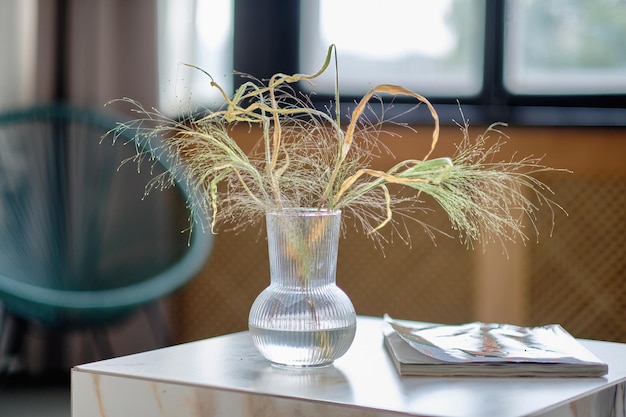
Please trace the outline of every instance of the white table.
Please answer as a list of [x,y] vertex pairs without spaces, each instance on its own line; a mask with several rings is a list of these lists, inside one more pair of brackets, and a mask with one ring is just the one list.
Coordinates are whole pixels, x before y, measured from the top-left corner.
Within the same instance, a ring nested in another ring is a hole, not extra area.
[[399,377],[382,343],[382,319],[359,317],[355,342],[347,354],[330,367],[314,370],[292,371],[274,368],[258,354],[247,332],[239,333],[78,366],[72,370],[72,416],[77,417],[145,417],[168,416],[176,417],[217,416],[233,417],[244,416],[469,416],[621,416],[625,414],[626,380],[626,344],[594,341],[581,341],[584,345],[609,365],[609,374],[602,378],[469,378]]

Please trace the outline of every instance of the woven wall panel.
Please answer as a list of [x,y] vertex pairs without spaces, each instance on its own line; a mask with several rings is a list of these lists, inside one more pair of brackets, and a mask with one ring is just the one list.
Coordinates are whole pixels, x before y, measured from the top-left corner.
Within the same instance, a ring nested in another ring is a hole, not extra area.
[[[398,240],[384,245],[384,252],[374,246],[371,240],[361,234],[349,233],[347,239],[341,242],[338,269],[338,283],[351,297],[358,314],[380,316],[385,313],[400,318],[440,322],[463,322],[471,319],[472,309],[472,252],[453,239],[439,236],[436,241],[437,247],[417,224],[410,225],[412,240],[410,247]],[[445,216],[429,214],[429,222],[445,225]]]
[[[567,210],[569,217],[559,216],[552,237],[530,247],[528,294],[528,316],[530,324],[559,323],[577,337],[626,342],[626,181],[624,177],[610,178],[598,178],[587,176],[563,175],[544,178],[556,192],[558,200]],[[549,230],[549,225],[545,222],[539,226],[544,230]]]
[[173,302],[174,331],[177,341],[184,342],[243,330],[247,330],[247,315],[253,301],[267,284],[269,265],[265,235],[258,236],[259,230],[251,229],[239,234],[224,232],[216,236],[211,258],[201,273],[178,293]]
[[[529,325],[559,323],[578,337],[626,342],[626,182],[623,177],[610,179],[555,174],[542,178],[556,192],[556,199],[567,209],[569,216],[557,213],[556,226],[550,238],[551,217],[542,212],[539,218],[540,240],[536,245],[532,240],[527,247],[526,294],[519,294],[526,302],[526,316],[521,321]],[[439,237],[435,246],[416,225],[412,230],[413,241],[411,249],[400,241],[385,244],[384,254],[367,238],[348,227],[346,235],[340,242],[337,279],[338,285],[348,293],[359,314],[379,316],[386,312],[400,318],[453,323],[475,320],[474,267],[475,252],[468,250],[453,239]],[[173,311],[178,341],[188,341],[246,329],[248,311],[255,297],[269,282],[269,270],[264,229],[250,229],[238,235],[226,232],[218,235],[211,259],[201,274],[175,297]],[[444,225],[447,219],[441,214],[429,214],[429,221],[439,226]]]
[[[384,245],[385,256],[367,237],[354,231],[348,222],[345,238],[340,239],[337,279],[338,284],[352,299],[358,314],[379,316],[386,312],[401,318],[447,322],[463,322],[471,319],[471,287],[472,252],[453,239],[439,236],[436,247],[417,225],[412,225],[412,248],[399,240]],[[224,232],[218,233],[210,261],[198,277],[177,294],[174,300],[173,312],[177,342],[184,342],[247,329],[248,312],[254,299],[269,283],[269,269],[265,232],[261,229],[250,229],[238,234]],[[435,224],[446,224],[443,215],[429,214],[429,221]]]

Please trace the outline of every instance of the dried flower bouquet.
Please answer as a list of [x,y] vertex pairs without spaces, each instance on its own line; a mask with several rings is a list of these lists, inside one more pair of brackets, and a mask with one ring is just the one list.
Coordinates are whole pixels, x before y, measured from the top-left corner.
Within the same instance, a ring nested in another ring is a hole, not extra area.
[[[518,160],[495,161],[495,157],[503,144],[499,141],[489,145],[489,133],[499,133],[495,123],[476,139],[470,139],[466,123],[460,126],[463,138],[452,158],[430,158],[439,140],[439,118],[432,104],[423,96],[400,86],[380,85],[369,90],[356,105],[347,124],[342,123],[339,102],[339,90],[336,86],[334,112],[316,109],[308,97],[294,89],[295,83],[313,80],[337,62],[335,47],[330,45],[323,67],[315,74],[275,74],[266,83],[250,78],[230,98],[212,78],[211,85],[220,91],[225,101],[223,108],[175,121],[156,110],[148,110],[132,99],[120,99],[131,104],[140,117],[128,123],[120,123],[112,133],[116,138],[122,130],[135,129],[139,144],[150,144],[148,151],[138,149],[136,161],[155,155],[169,159],[171,172],[155,178],[146,190],[172,184],[171,174],[182,174],[201,197],[193,206],[205,212],[213,230],[217,224],[228,223],[242,227],[261,220],[266,212],[301,207],[342,211],[345,218],[354,218],[366,233],[377,238],[385,226],[395,227],[407,218],[417,221],[431,233],[431,227],[420,219],[422,194],[432,197],[447,214],[452,227],[466,244],[488,241],[528,240],[524,219],[529,219],[532,228],[537,210],[542,206],[559,207],[548,197],[552,192],[532,174],[552,169],[542,165],[540,158],[529,157]],[[373,99],[381,99],[380,95],[407,96],[426,106],[435,124],[428,152],[421,159],[404,159],[386,171],[371,169],[371,161],[386,148],[379,138],[385,120],[369,121],[365,114]],[[245,153],[232,135],[234,125],[245,124],[261,127],[262,137],[252,151]],[[414,189],[412,196],[395,192],[397,187]]]

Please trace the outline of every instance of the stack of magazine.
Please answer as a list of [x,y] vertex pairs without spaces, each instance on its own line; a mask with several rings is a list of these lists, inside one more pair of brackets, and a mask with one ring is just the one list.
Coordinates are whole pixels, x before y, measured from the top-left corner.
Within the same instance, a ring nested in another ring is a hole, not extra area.
[[597,377],[604,375],[608,372],[608,365],[596,357],[558,324],[539,327],[522,327],[512,325],[476,322],[458,325],[448,325],[396,320],[385,314],[384,337],[385,345],[400,375],[463,376],[492,376]]

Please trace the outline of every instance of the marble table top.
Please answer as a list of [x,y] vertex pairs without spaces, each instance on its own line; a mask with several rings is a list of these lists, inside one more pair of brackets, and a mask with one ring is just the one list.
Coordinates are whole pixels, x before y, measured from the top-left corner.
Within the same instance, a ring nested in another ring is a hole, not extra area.
[[327,368],[303,370],[287,370],[274,367],[257,352],[247,332],[243,332],[78,366],[72,370],[72,400],[74,417],[207,416],[339,415],[344,416],[524,416],[537,415],[558,416],[581,415],[590,411],[597,415],[624,409],[626,370],[626,344],[582,340],[583,344],[599,358],[609,364],[609,374],[600,378],[400,377],[385,350],[382,339],[382,318],[359,317],[355,341],[346,355]]

